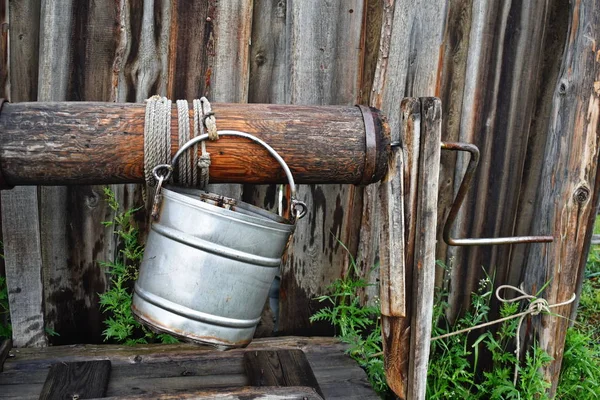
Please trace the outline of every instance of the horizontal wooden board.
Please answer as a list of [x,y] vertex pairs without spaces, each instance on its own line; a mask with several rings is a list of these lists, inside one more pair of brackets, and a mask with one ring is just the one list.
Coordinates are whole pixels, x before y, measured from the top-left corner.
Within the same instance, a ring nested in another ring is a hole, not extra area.
[[51,365],[60,362],[68,363],[95,360],[110,360],[112,364],[111,376],[106,396],[145,396],[177,392],[181,393],[215,388],[248,386],[250,382],[245,372],[243,358],[247,351],[282,350],[303,350],[326,399],[377,399],[375,392],[370,388],[364,371],[344,352],[346,346],[333,338],[315,338],[281,337],[254,340],[247,349],[236,349],[224,352],[216,351],[209,347],[187,344],[165,345],[146,345],[133,347],[113,345],[92,345],[58,346],[36,349],[13,349],[14,356],[6,362],[4,372],[0,374],[0,399],[37,399],[39,395]]

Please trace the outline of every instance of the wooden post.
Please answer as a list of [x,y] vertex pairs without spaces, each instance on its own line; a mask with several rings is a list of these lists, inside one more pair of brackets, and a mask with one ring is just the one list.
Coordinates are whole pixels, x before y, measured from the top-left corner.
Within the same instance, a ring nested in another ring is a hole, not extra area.
[[[543,167],[534,210],[531,232],[552,232],[556,241],[547,245],[536,244],[530,246],[524,278],[524,289],[534,295],[549,281],[548,287],[539,295],[552,304],[566,301],[579,290],[586,261],[586,249],[590,242],[595,214],[598,204],[599,178],[599,161],[600,81],[600,52],[598,48],[600,41],[600,0],[582,0],[569,2],[569,31],[561,68],[554,90],[543,158]],[[567,317],[574,315],[571,311],[575,304],[553,309],[553,314],[532,318],[533,336],[539,344],[554,360],[543,370],[544,378],[552,383],[550,398],[555,394],[561,367],[566,331],[570,323],[568,319],[557,317],[554,313]]]
[[[393,132],[392,140],[401,140],[403,148],[394,150],[387,177],[380,187],[381,217],[382,226],[380,235],[381,245],[380,286],[382,310],[382,328],[385,369],[388,385],[400,398],[406,398],[408,379],[408,362],[410,354],[410,323],[411,307],[404,303],[402,309],[394,315],[389,311],[395,307],[389,305],[391,288],[404,288],[404,298],[393,300],[404,302],[412,297],[412,285],[405,285],[405,282],[412,282],[415,229],[416,195],[416,174],[413,175],[419,155],[418,150],[419,146],[421,109],[419,100],[414,98],[403,99],[400,107],[401,117],[401,129]],[[396,258],[399,250],[403,250],[402,260]],[[404,275],[391,275],[403,271]],[[402,220],[402,226],[397,225]]]
[[425,399],[427,378],[427,373],[432,327],[432,315],[434,294],[437,209],[438,184],[440,165],[441,141],[441,122],[442,118],[441,101],[436,98],[421,98],[421,126],[417,208],[415,246],[413,270],[413,289],[412,298],[413,304],[411,328],[411,347],[410,345],[408,399],[417,400]]

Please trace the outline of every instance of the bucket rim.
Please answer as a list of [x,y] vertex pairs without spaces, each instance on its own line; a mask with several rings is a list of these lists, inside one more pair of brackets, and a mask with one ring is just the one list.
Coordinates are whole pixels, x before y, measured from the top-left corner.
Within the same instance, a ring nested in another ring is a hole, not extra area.
[[[165,185],[162,189],[164,196],[184,203],[192,207],[198,207],[222,215],[249,223],[256,224],[262,227],[266,227],[291,231],[295,230],[295,221],[284,218],[275,213],[242,201],[225,196],[205,191],[200,189],[180,187],[171,185]],[[226,203],[234,206],[234,209],[224,207],[213,204],[201,199],[207,199],[216,203]]]

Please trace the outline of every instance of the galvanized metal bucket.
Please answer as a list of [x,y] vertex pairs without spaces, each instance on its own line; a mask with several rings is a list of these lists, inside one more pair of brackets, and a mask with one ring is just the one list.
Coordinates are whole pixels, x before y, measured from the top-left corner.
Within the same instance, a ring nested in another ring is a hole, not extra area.
[[[291,220],[240,201],[195,189],[171,187],[161,188],[162,182],[169,179],[173,166],[160,165],[155,168],[159,206],[157,218],[152,224],[135,288],[132,309],[136,318],[154,330],[171,334],[188,341],[213,345],[221,349],[247,346],[251,341],[268,294],[269,288],[276,274],[298,219],[306,213],[306,206],[295,199],[295,184],[289,168],[277,153],[263,141],[247,133],[235,131],[219,131],[219,136],[226,135],[246,137],[264,146],[279,161],[287,176],[291,191]],[[173,158],[173,165],[181,153],[208,136],[202,135],[185,144]],[[161,175],[160,169],[167,172]]]

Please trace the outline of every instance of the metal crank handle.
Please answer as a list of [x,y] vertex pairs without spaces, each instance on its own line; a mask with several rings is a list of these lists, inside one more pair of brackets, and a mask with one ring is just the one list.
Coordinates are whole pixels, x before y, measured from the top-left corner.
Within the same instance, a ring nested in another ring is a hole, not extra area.
[[452,205],[443,229],[443,239],[448,245],[455,246],[472,246],[495,245],[511,244],[530,243],[545,243],[552,242],[554,238],[551,236],[526,236],[510,237],[488,238],[452,238],[450,235],[451,229],[456,219],[461,206],[469,189],[480,159],[480,153],[478,148],[474,144],[459,142],[442,142],[440,147],[444,150],[457,151],[464,151],[470,153],[470,160],[456,196]]

